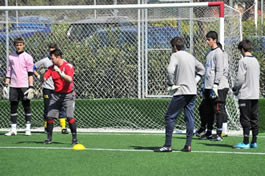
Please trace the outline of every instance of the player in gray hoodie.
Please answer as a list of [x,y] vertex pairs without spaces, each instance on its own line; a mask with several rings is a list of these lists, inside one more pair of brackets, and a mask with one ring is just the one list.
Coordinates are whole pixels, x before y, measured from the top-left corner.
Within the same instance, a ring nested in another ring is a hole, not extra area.
[[186,143],[182,151],[187,152],[191,152],[191,145],[194,127],[194,112],[195,102],[197,91],[197,83],[204,74],[205,70],[202,63],[201,63],[192,55],[184,50],[184,43],[183,39],[179,37],[176,37],[171,40],[172,49],[172,53],[168,67],[168,90],[170,90],[173,95],[166,114],[165,117],[165,129],[166,127],[165,135],[166,137],[164,146],[154,150],[157,152],[172,152],[172,135],[174,128],[176,119],[184,108],[184,119],[186,123]]
[[[257,148],[258,125],[258,109],[259,89],[260,83],[259,85],[260,75],[260,66],[256,58],[251,54],[252,47],[252,43],[248,40],[244,40],[239,43],[238,48],[241,52],[243,56],[243,58],[239,60],[238,67],[238,71],[235,84],[234,83],[233,91],[236,96],[238,96],[239,101],[240,117],[240,122],[243,128],[243,142],[236,144],[233,148],[246,149],[253,148]],[[251,130],[252,132],[252,140],[250,145],[249,143],[249,135]]]

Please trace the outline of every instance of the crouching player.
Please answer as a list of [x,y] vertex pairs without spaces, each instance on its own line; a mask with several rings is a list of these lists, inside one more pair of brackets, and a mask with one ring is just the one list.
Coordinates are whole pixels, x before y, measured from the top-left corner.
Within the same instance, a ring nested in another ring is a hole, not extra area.
[[191,145],[194,127],[194,111],[195,103],[197,88],[196,84],[204,74],[205,70],[203,65],[192,55],[185,51],[184,50],[184,42],[182,38],[176,37],[171,40],[172,49],[172,53],[168,67],[168,84],[174,91],[173,96],[169,105],[167,112],[165,116],[165,129],[166,127],[165,136],[165,143],[163,147],[153,150],[156,152],[172,152],[172,135],[174,128],[176,119],[184,108],[184,119],[186,123],[186,133],[187,137],[186,139],[186,143],[182,151],[187,152],[191,152]]
[[44,75],[44,80],[48,80],[51,76],[54,83],[55,90],[51,95],[51,99],[49,105],[47,117],[47,138],[44,142],[44,144],[52,144],[53,123],[55,118],[58,118],[60,109],[63,107],[66,113],[66,117],[69,123],[69,126],[71,130],[72,136],[72,144],[78,144],[77,137],[77,128],[74,116],[75,95],[73,77],[74,79],[74,67],[69,63],[62,59],[62,53],[60,49],[56,49],[50,52],[50,56],[52,61],[54,65],[49,67],[47,72]]

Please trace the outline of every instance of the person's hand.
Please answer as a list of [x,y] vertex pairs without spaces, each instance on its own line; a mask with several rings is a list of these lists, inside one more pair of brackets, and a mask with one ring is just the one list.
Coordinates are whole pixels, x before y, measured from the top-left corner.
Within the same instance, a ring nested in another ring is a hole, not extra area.
[[219,98],[218,97],[218,85],[214,84],[214,85],[210,93],[210,97],[213,99]]
[[196,75],[195,79],[196,83],[196,84],[200,81],[201,77],[202,76]]
[[239,89],[235,87],[233,87],[232,90],[234,95],[237,96],[238,96],[239,92]]
[[29,86],[28,90],[24,93],[25,99],[31,100],[34,96],[34,91],[35,93],[33,86]]
[[54,70],[62,77],[64,77],[65,73],[61,71],[59,67],[56,65],[54,65]]
[[9,90],[8,85],[5,85],[3,88],[3,93],[2,91],[3,95],[4,100],[5,99],[9,99]]
[[172,96],[175,92],[176,92],[179,87],[180,89],[180,86],[176,85],[171,85],[173,86],[168,86],[167,88],[167,92],[168,90]]

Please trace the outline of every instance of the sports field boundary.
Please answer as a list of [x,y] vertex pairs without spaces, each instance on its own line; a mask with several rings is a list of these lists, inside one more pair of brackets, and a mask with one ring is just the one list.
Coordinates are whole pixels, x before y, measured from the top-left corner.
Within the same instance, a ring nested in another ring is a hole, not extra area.
[[[6,146],[4,147],[0,147],[0,149],[24,149],[41,150],[74,150],[70,147],[35,147],[17,146]],[[120,152],[154,152],[153,150],[149,150],[143,149],[145,150],[139,149],[140,150],[134,149],[122,149],[104,148],[86,148],[85,151],[103,151]],[[265,155],[265,152],[237,152],[219,151],[193,151],[190,153],[202,153],[219,154],[231,154],[248,155]],[[177,150],[176,150],[171,151],[174,153],[185,153]],[[245,150],[243,149],[234,149],[237,150]],[[81,152],[80,150],[79,152]]]
[[[78,128],[77,131],[79,133],[125,133],[123,134],[130,133],[149,134],[164,134],[166,130],[162,129],[158,130],[154,129],[143,129],[145,130],[137,129],[122,129],[104,128]],[[239,136],[243,134],[243,133],[242,129],[238,130],[229,130],[228,135],[231,136]],[[174,130],[174,134],[179,134],[184,135],[186,134],[186,130],[182,130],[176,129]],[[41,133],[44,132],[44,128],[42,127],[40,128],[34,128],[30,130],[33,132],[37,132]],[[60,127],[56,127],[52,130],[55,132],[61,132],[61,128]],[[11,129],[9,128],[2,128],[1,127],[0,132],[8,131]],[[26,130],[23,128],[18,128],[17,131],[19,132],[23,132]],[[213,134],[215,134],[215,130],[213,130]]]

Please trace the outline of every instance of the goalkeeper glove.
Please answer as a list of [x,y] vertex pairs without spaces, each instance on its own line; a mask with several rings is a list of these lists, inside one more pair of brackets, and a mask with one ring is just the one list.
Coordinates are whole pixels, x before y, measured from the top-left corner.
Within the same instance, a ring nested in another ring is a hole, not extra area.
[[9,90],[8,85],[5,85],[3,88],[3,98],[5,99],[9,99]]
[[176,92],[179,87],[180,89],[180,86],[176,85],[171,85],[173,86],[168,86],[167,91],[169,91],[172,96],[175,92]]
[[62,77],[66,76],[65,75],[65,73],[61,71],[59,67],[56,65],[54,65],[54,70]]
[[218,97],[218,85],[214,84],[214,85],[211,91],[210,96],[213,100],[214,99]]
[[24,93],[24,99],[31,100],[34,96],[34,91],[35,93],[33,86],[29,86],[28,90]]
[[201,77],[202,76],[196,75],[195,79],[196,83],[196,84],[200,81]]
[[233,87],[232,90],[234,95],[237,96],[238,96],[239,92],[239,89],[235,87]]
[[173,91],[179,88],[180,88],[180,86],[174,85],[170,86],[166,89],[169,91]]

